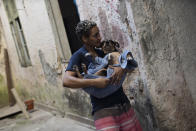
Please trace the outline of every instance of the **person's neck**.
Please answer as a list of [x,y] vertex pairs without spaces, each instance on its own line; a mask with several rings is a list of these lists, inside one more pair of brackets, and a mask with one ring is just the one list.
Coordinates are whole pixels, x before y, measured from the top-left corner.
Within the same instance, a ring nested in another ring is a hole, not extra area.
[[96,52],[94,47],[90,46],[84,45],[87,51],[94,57],[98,56]]

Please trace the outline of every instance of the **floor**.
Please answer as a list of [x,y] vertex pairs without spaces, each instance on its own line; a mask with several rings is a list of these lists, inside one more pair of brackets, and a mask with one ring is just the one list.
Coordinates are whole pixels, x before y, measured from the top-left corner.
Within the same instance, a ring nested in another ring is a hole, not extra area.
[[30,119],[26,119],[23,113],[2,119],[1,121],[0,119],[0,131],[94,131],[93,127],[79,122],[68,118],[63,118],[59,116],[54,116],[54,115],[50,113],[39,109],[40,110],[36,110],[31,113],[30,114],[31,118]]

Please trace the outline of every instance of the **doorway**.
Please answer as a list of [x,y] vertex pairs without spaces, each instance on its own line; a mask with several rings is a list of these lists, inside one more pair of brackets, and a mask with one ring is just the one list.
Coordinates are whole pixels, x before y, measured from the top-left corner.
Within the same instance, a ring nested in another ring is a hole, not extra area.
[[77,8],[75,4],[74,5],[74,0],[58,0],[59,5],[63,21],[66,31],[70,47],[72,54],[79,49],[82,45],[82,44],[78,39],[75,33],[75,28],[77,24],[80,20]]

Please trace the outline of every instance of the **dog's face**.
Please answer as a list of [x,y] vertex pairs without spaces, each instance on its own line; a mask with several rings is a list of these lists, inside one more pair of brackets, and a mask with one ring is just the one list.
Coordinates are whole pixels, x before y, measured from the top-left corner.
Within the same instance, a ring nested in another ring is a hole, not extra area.
[[101,47],[105,55],[106,54],[113,52],[118,51],[119,47],[120,47],[118,42],[110,40],[106,40],[102,42],[101,43]]

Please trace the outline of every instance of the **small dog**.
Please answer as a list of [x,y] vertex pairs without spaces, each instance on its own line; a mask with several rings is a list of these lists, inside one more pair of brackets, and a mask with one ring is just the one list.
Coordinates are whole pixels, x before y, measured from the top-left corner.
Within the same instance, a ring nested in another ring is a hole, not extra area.
[[[101,44],[101,48],[105,55],[109,54],[108,55],[108,65],[110,65],[119,64],[119,60],[120,52],[119,50],[120,46],[118,42],[111,40],[104,40],[106,41],[102,41]],[[107,74],[107,70],[108,69],[104,68],[100,70],[95,73],[94,75],[102,76],[106,76]],[[80,73],[79,69],[77,65],[74,65],[73,69],[76,73],[79,78],[83,78],[83,77]],[[87,74],[87,68],[85,64],[83,62],[81,65],[82,71],[85,73],[83,74]],[[129,54],[127,57],[127,60],[131,60],[132,58]]]

